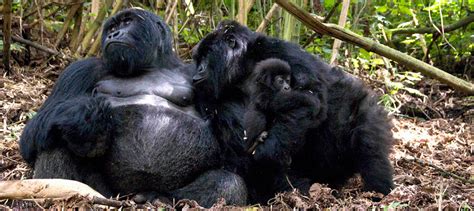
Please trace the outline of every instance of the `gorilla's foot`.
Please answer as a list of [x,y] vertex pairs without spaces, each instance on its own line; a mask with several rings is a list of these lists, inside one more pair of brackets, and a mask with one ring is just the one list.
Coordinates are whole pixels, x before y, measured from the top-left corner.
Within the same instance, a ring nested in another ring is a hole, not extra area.
[[195,200],[203,207],[209,208],[221,198],[225,199],[227,205],[245,205],[247,200],[247,189],[244,180],[239,176],[226,170],[210,170],[201,175],[197,179],[186,186],[171,192],[172,197],[179,199],[188,199]]

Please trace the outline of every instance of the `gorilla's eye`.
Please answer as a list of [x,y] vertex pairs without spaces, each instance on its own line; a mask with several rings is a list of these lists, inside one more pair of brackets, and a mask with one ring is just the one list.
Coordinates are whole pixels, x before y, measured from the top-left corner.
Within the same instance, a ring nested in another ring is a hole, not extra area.
[[117,30],[117,27],[114,25],[112,25],[111,27],[110,25],[109,32],[113,32]]
[[132,19],[128,17],[126,18],[125,18],[121,21],[125,24],[123,25],[129,25],[132,21]]

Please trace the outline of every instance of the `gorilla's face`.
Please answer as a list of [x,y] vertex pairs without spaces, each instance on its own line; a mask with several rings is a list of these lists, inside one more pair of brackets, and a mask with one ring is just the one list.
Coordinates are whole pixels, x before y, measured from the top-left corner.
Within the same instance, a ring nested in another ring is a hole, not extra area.
[[172,51],[170,31],[161,18],[149,12],[138,9],[127,9],[108,19],[103,27],[102,44],[102,52],[106,67],[113,74],[119,76],[126,76],[138,74],[144,69],[157,66],[163,55],[172,55]]
[[199,86],[203,85],[209,87],[217,99],[219,96],[219,92],[228,85],[233,84],[248,73],[247,66],[248,62],[246,58],[247,48],[249,44],[255,37],[255,33],[233,21],[224,21],[220,23],[215,31],[208,35],[202,40],[198,44],[194,49],[193,58],[196,63],[197,68],[197,72],[193,79],[195,84]]

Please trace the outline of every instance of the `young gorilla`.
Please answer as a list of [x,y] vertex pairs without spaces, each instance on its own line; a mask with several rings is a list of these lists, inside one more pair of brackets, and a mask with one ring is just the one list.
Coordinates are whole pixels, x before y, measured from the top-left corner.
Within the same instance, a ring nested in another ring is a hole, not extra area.
[[68,66],[58,80],[50,95],[36,115],[26,126],[20,139],[20,148],[23,158],[34,167],[34,178],[60,178],[77,180],[86,183],[107,196],[114,196],[118,194],[143,193],[151,199],[156,197],[155,193],[179,199],[186,198],[197,200],[202,206],[209,207],[219,198],[224,198],[230,204],[245,204],[247,195],[245,184],[238,175],[221,169],[221,150],[212,135],[207,123],[197,116],[193,108],[193,91],[191,79],[195,69],[193,65],[184,65],[172,51],[171,33],[167,25],[157,16],[141,9],[127,9],[108,19],[104,25],[102,40],[102,58],[89,58],[75,62]]
[[[304,95],[292,90],[290,85],[291,81],[291,69],[287,62],[279,59],[271,58],[257,63],[251,77],[249,86],[251,89],[250,97],[252,100],[244,116],[244,128],[247,141],[251,144],[248,153],[254,152],[259,143],[263,143],[268,135],[267,130],[277,124],[281,124],[280,120],[287,114],[283,113],[276,108],[282,103],[280,99],[288,100],[289,96],[294,104],[306,105],[309,112],[316,110],[316,104]],[[286,159],[289,164],[291,158],[287,155]],[[293,141],[297,142],[301,141],[294,137]]]
[[[356,173],[360,173],[364,183],[364,189],[388,194],[393,187],[392,176],[393,171],[388,157],[392,142],[391,126],[383,108],[377,105],[377,99],[361,82],[339,69],[331,67],[320,59],[306,52],[296,45],[274,38],[255,33],[235,22],[226,21],[219,24],[218,28],[199,43],[193,56],[199,72],[194,76],[196,91],[196,104],[199,112],[211,120],[214,132],[225,149],[226,167],[244,176],[252,195],[252,200],[262,202],[273,196],[275,192],[290,189],[287,180],[281,178],[282,173],[272,175],[271,170],[258,168],[278,164],[284,168],[286,155],[291,155],[290,168],[284,171],[292,185],[306,192],[312,182],[328,183],[334,187],[340,187]],[[286,61],[291,67],[292,85],[298,92],[307,96],[315,102],[317,106],[313,114],[304,113],[308,109],[290,100],[280,100],[281,114],[286,114],[286,119],[280,122],[287,127],[272,127],[268,132],[268,137],[263,144],[258,145],[254,155],[250,158],[246,152],[247,146],[242,141],[244,122],[241,116],[247,105],[253,101],[247,91],[251,73],[257,63],[268,58],[276,58]],[[298,136],[305,137],[296,142],[291,142]],[[263,186],[269,179],[273,182]],[[271,188],[273,195],[266,191]],[[264,198],[258,197],[267,194]]]

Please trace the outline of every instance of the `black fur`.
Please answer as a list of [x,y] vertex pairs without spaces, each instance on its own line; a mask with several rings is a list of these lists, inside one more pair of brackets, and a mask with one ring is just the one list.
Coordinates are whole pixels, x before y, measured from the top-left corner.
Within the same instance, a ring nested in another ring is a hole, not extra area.
[[[102,58],[90,58],[75,62],[66,68],[58,80],[51,94],[35,116],[26,126],[21,137],[20,146],[21,154],[30,165],[34,166],[35,178],[61,178],[78,180],[90,185],[105,195],[112,196],[131,193],[154,192],[170,197],[195,199],[203,206],[209,207],[220,197],[224,197],[229,204],[245,204],[247,195],[246,187],[238,175],[219,169],[221,165],[221,150],[211,133],[208,124],[193,113],[191,77],[194,72],[194,65],[184,65],[171,50],[171,31],[160,18],[152,13],[137,9],[127,9],[112,17],[104,24],[104,31],[102,39]],[[170,88],[176,88],[176,92],[165,92]],[[135,89],[127,90],[127,86]],[[202,189],[210,190],[203,193]]]
[[[328,183],[334,187],[338,187],[356,173],[360,173],[365,185],[365,189],[377,191],[386,194],[393,188],[392,175],[393,170],[388,159],[389,152],[392,142],[391,126],[383,108],[377,105],[377,98],[358,80],[336,68],[332,68],[320,59],[309,54],[296,45],[274,38],[255,33],[235,22],[221,22],[215,31],[204,38],[194,52],[194,58],[199,72],[194,77],[196,89],[196,104],[199,112],[211,120],[214,132],[225,149],[226,167],[244,176],[249,187],[254,193],[253,200],[261,202],[273,196],[275,192],[289,189],[288,179],[295,187],[307,191],[311,182]],[[242,113],[253,100],[246,91],[251,73],[257,63],[268,58],[277,58],[285,61],[291,66],[292,86],[302,95],[306,95],[302,99],[311,99],[312,104],[317,106],[309,113],[304,104],[289,98],[280,97],[275,103],[276,109],[285,119],[280,120],[283,124],[274,125],[269,131],[269,135],[263,144],[259,144],[252,158],[245,153],[246,143],[242,141],[244,127]],[[289,169],[284,168],[288,154],[292,160]],[[280,167],[271,168],[276,162]]]

